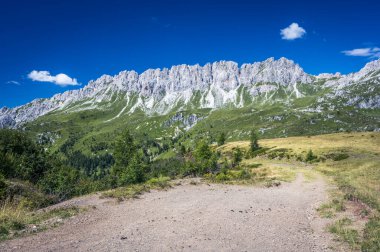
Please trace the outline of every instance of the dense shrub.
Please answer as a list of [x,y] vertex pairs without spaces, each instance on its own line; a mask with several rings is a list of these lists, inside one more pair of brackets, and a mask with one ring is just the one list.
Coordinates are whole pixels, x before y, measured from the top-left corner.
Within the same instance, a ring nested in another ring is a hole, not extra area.
[[56,195],[59,200],[63,200],[73,196],[76,194],[76,186],[80,178],[80,175],[78,171],[70,167],[60,164],[56,163],[54,167],[48,171],[44,177],[39,183],[40,187],[48,194]]
[[30,181],[36,183],[44,174],[47,170],[51,168],[43,148],[29,138],[25,133],[13,130],[0,130],[0,173],[2,174],[7,178],[16,178]]

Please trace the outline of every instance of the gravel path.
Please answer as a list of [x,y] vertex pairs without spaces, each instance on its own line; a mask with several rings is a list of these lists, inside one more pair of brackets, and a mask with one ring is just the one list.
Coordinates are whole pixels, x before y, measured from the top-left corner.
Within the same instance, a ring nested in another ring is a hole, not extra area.
[[144,194],[140,199],[117,203],[101,199],[96,195],[84,197],[72,200],[65,204],[88,205],[95,205],[97,208],[68,220],[63,226],[30,236],[0,243],[0,251],[262,251],[329,251],[332,244],[331,237],[325,230],[326,221],[318,217],[315,208],[322,202],[326,200],[326,186],[322,179],[308,183],[303,181],[303,177],[300,173],[296,180],[292,183],[273,188],[262,188],[247,186],[238,186],[213,184],[209,185],[205,184],[193,185],[185,183],[167,191],[157,191]]

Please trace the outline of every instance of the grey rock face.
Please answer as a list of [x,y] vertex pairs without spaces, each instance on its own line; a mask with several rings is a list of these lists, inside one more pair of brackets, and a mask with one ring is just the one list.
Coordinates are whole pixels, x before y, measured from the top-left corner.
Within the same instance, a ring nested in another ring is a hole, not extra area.
[[178,122],[181,123],[181,127],[186,128],[184,129],[189,129],[192,127],[204,118],[199,116],[195,114],[185,115],[181,112],[177,112],[177,113],[162,125],[165,127],[169,127],[173,125]]
[[[324,84],[337,90],[367,78],[373,78],[372,73],[380,70],[380,60],[368,63],[364,68],[357,73],[351,74],[345,76],[325,74],[317,77],[305,73],[301,67],[292,61],[285,58],[276,59],[270,58],[264,61],[251,64],[244,64],[239,68],[237,63],[230,61],[220,61],[202,66],[198,65],[180,65],[162,69],[149,69],[140,74],[134,71],[123,71],[114,76],[104,75],[80,89],[67,91],[56,95],[49,99],[37,99],[25,105],[9,109],[4,107],[0,111],[0,127],[16,127],[53,111],[61,111],[70,112],[80,110],[73,105],[81,103],[81,110],[99,108],[105,104],[110,107],[113,96],[118,95],[125,98],[125,113],[131,113],[140,108],[148,114],[165,114],[175,109],[179,111],[193,105],[199,108],[210,108],[215,109],[230,104],[236,107],[243,107],[241,94],[239,98],[239,88],[244,87],[252,97],[264,95],[277,90],[281,87],[289,93],[299,97],[303,95],[296,87],[300,83],[312,85],[317,78],[334,78]],[[200,104],[192,104],[194,97],[197,93],[201,95]],[[131,97],[138,97],[134,101]],[[361,106],[375,103],[371,102]]]

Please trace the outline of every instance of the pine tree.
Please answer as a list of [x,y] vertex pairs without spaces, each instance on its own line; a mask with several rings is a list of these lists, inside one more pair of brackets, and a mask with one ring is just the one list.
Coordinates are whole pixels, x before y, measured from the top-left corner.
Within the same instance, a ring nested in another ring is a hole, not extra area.
[[234,166],[240,165],[238,164],[242,161],[243,155],[243,154],[240,148],[236,148],[233,153],[233,162]]
[[137,152],[137,148],[134,142],[134,140],[129,130],[125,130],[121,135],[116,141],[115,144],[114,155],[115,161],[115,165],[121,167],[126,167],[129,165],[130,161],[134,156]]
[[223,131],[218,137],[217,142],[218,146],[220,146],[224,144],[226,139],[225,133]]
[[217,155],[210,148],[206,141],[202,140],[197,144],[195,151],[194,150],[194,155],[196,163],[197,171],[198,175],[205,174],[203,173],[215,171],[217,168]]
[[255,130],[251,130],[250,139],[250,151],[253,152],[259,149],[260,149],[260,147],[258,141],[258,136]]
[[184,145],[180,144],[180,146],[179,150],[181,155],[184,156],[186,153],[186,149]]
[[310,162],[314,160],[315,158],[316,160],[316,156],[314,156],[314,155],[311,149],[310,149],[307,154],[306,157],[305,161],[308,162]]
[[130,161],[128,166],[124,169],[122,171],[120,175],[119,182],[120,185],[130,184],[139,183],[144,181],[144,170],[140,155],[136,154],[137,155],[134,155]]
[[111,175],[113,175],[117,185],[124,185],[129,184],[138,183],[143,181],[143,175],[144,166],[142,161],[143,159],[141,153],[134,142],[134,139],[129,130],[125,130],[122,134],[115,142],[115,148],[114,152],[115,164],[111,170]]
[[207,160],[211,157],[212,153],[212,152],[209,146],[206,142],[207,141],[201,140],[197,145],[194,153],[195,159],[200,162]]

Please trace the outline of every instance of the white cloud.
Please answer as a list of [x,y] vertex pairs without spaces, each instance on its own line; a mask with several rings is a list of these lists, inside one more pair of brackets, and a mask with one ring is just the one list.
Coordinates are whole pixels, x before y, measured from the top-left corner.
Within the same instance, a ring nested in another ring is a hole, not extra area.
[[367,48],[360,48],[349,50],[342,51],[342,53],[346,55],[346,56],[350,56],[367,57],[376,58],[380,58],[380,48],[378,47],[369,47]]
[[300,38],[305,34],[306,34],[306,30],[298,25],[297,23],[293,23],[287,27],[283,29],[282,28],[280,33],[282,37],[282,39],[287,40],[294,40]]
[[341,52],[348,56],[370,56],[371,54],[371,48],[357,48],[359,49],[347,50]]
[[39,71],[33,70],[28,74],[28,78],[32,80],[33,81],[46,82],[50,82],[60,86],[73,86],[80,85],[77,81],[77,79],[69,77],[69,76],[63,73],[58,74],[54,76],[49,73],[51,72],[47,71]]
[[7,84],[20,85],[22,85],[17,81],[10,80],[12,81],[7,81]]

